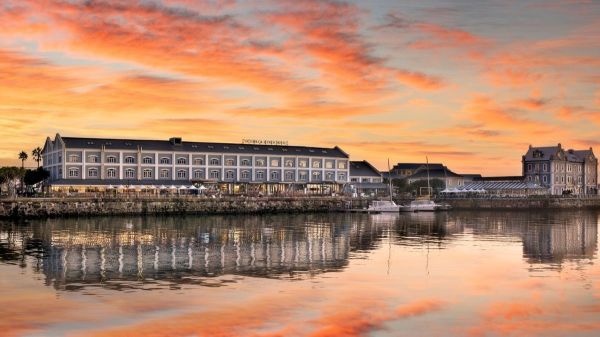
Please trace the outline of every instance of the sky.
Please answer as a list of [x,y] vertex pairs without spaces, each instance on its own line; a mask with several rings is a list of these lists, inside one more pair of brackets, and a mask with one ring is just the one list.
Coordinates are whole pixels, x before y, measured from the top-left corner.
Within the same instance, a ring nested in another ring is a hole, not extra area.
[[[442,162],[458,173],[480,173],[484,175],[520,175],[521,158],[530,144],[539,146],[561,144],[566,148],[586,149],[592,146],[600,156],[600,1],[396,1],[226,0],[98,1],[2,0],[0,10],[0,165],[19,164],[17,152],[42,146],[48,135],[160,139],[178,136],[189,141],[240,142],[244,139],[286,140],[292,145],[340,147],[355,160],[368,160],[381,170],[387,170],[387,158],[392,162]],[[36,166],[30,159],[25,165]]]

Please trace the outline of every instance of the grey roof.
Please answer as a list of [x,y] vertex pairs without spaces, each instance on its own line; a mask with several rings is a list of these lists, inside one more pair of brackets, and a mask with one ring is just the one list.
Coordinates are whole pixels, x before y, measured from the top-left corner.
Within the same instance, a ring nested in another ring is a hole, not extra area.
[[466,183],[464,185],[457,188],[459,191],[472,190],[478,190],[482,189],[487,190],[495,190],[534,189],[547,189],[535,183],[516,180],[514,181],[485,181]]
[[462,177],[462,176],[453,172],[443,165],[441,168],[436,168],[432,169],[430,166],[429,170],[425,169],[420,169],[416,172],[408,177],[408,179],[421,178],[427,178],[428,176],[431,178],[435,178],[458,177]]
[[[538,147],[534,147],[530,146],[527,152],[524,157],[526,161],[536,161],[549,160],[554,159],[554,157],[558,152],[562,150],[560,143],[556,146]],[[535,152],[542,154],[540,156],[534,157]]]
[[143,150],[156,151],[176,151],[191,152],[214,153],[225,153],[229,152],[233,153],[252,154],[273,154],[285,156],[319,156],[345,158],[349,158],[348,154],[338,147],[329,148],[298,146],[262,145],[231,143],[195,142],[190,142],[184,141],[179,145],[174,145],[168,140],[149,140],[127,139],[90,138],[68,137],[61,137],[65,143],[67,148],[99,149],[103,146],[108,150],[128,150],[137,151],[139,145]]
[[350,161],[350,176],[366,176],[381,177],[381,173],[373,166],[367,161],[363,160],[364,161]]
[[417,169],[423,167],[429,166],[429,169],[441,169],[445,166],[444,165],[440,163],[428,163],[430,164],[424,163],[397,163],[397,164],[393,166],[392,170],[405,169]]

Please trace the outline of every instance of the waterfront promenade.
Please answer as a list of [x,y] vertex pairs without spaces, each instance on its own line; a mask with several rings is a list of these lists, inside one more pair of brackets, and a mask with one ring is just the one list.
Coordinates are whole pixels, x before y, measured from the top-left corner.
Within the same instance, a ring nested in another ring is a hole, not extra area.
[[[159,214],[245,214],[268,213],[342,212],[351,209],[366,208],[373,199],[369,198],[352,198],[344,196],[307,196],[301,197],[277,196],[259,197],[225,196],[216,198],[192,196],[156,196],[146,195],[98,196],[82,196],[39,198],[8,198],[0,199],[0,218],[36,218],[70,216],[140,215]],[[492,197],[444,198],[436,200],[450,204],[455,210],[479,210],[536,209],[600,209],[600,196],[581,197],[531,196],[529,197]],[[395,200],[402,205],[410,200]]]

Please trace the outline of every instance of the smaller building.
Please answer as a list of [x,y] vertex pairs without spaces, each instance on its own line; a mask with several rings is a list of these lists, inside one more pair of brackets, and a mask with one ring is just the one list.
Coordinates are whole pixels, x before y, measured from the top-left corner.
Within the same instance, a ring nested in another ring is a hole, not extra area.
[[367,161],[363,160],[364,161],[350,161],[350,171],[349,169],[350,186],[351,192],[360,195],[366,195],[373,196],[384,193],[388,193],[388,185],[384,184],[382,175],[380,171]]
[[450,188],[441,192],[447,196],[470,197],[483,196],[510,197],[522,197],[534,195],[543,195],[548,194],[548,189],[535,183],[521,180],[483,180],[479,181],[474,181],[466,183],[462,186],[455,188]]

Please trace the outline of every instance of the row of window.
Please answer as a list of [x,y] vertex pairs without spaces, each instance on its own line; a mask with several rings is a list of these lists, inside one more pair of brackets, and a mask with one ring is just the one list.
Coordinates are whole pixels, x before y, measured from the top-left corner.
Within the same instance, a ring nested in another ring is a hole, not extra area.
[[[582,166],[580,165],[567,164],[555,163],[554,166],[554,171],[557,172],[565,172],[565,168],[567,172],[572,172],[576,171],[578,172],[582,172]],[[529,163],[527,166],[527,171],[530,172],[534,172],[535,167],[535,171],[539,171],[540,167],[540,163],[533,164]],[[548,172],[548,165],[547,163],[543,163],[542,167],[543,171],[544,172]]]
[[[181,165],[188,165],[188,158],[184,157],[178,157],[176,160],[176,164]],[[106,163],[118,163],[118,159],[117,156],[110,155],[106,157]],[[132,156],[126,156],[124,159],[124,163],[129,164],[136,164],[136,159]],[[95,163],[100,163],[100,158],[96,155],[90,155],[88,158],[88,162]],[[263,159],[255,159],[255,166],[265,167],[267,162]],[[160,164],[171,164],[171,157],[161,157],[159,161]],[[284,161],[284,167],[294,167],[295,161],[296,160],[288,159]],[[153,157],[145,156],[142,160],[142,164],[153,164]],[[211,158],[209,163],[213,166],[217,166],[221,164],[220,158]],[[80,155],[69,155],[69,162],[80,162]],[[203,158],[194,158],[193,165],[204,165],[205,163]],[[251,159],[243,159],[239,162],[241,166],[251,166]],[[280,159],[271,159],[270,166],[275,167],[280,167]],[[298,166],[302,168],[308,167],[308,160],[298,160]],[[235,159],[227,159],[224,161],[226,166],[235,166]],[[321,168],[321,160],[313,160],[312,165],[313,168]],[[333,169],[334,165],[333,162],[326,161],[324,167],[328,169]],[[346,169],[346,162],[338,162],[338,169]]]
[[[90,168],[87,172],[87,178],[97,178],[99,174],[98,169],[94,168]],[[135,179],[135,170],[129,168],[124,170],[124,178]],[[117,178],[117,169],[113,168],[109,168],[106,172],[107,178]],[[178,170],[176,174],[178,179],[186,179],[189,171],[181,169],[183,170]],[[142,172],[142,178],[153,178],[153,171],[150,169],[144,169]],[[193,173],[194,179],[204,179],[204,170],[195,170]],[[69,168],[69,177],[74,178],[79,176],[79,168]],[[220,179],[220,170],[210,170],[210,179]],[[170,170],[166,169],[162,169],[159,174],[160,178],[170,178]],[[227,170],[225,173],[225,179],[235,179],[235,170]],[[251,172],[246,170],[240,172],[241,179],[250,179]],[[271,180],[278,180],[280,177],[280,172],[274,170],[270,175]],[[294,172],[285,172],[285,180],[293,180],[295,175]],[[256,179],[261,180],[265,178],[265,172],[261,171],[256,171]],[[299,172],[299,180],[308,180],[308,172]],[[335,176],[333,172],[326,172],[326,179],[333,180]],[[321,172],[312,172],[313,179],[320,179],[321,175]],[[345,173],[338,173],[338,180],[345,180]]]

